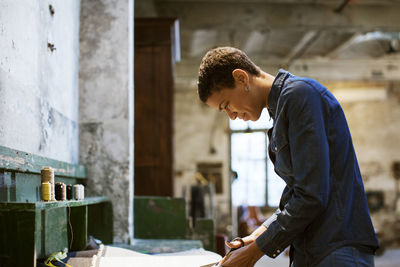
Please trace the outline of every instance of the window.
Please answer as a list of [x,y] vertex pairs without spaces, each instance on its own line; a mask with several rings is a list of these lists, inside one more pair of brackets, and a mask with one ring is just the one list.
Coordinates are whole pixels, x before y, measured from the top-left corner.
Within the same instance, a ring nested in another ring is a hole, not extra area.
[[255,122],[246,122],[242,120],[230,120],[231,142],[231,166],[232,170],[237,172],[237,177],[232,185],[232,201],[235,206],[243,205],[252,206],[266,206],[275,207],[279,205],[280,196],[285,185],[284,181],[275,174],[272,163],[268,157],[268,139],[267,132],[272,126],[272,121],[269,116],[268,112],[265,108],[259,120]]

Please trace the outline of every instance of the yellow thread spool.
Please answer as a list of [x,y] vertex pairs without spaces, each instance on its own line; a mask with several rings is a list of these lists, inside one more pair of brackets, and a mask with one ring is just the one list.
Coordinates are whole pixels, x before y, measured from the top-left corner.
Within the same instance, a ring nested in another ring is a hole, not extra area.
[[50,201],[51,199],[51,184],[48,182],[44,182],[40,185],[42,185],[42,200],[45,201]]
[[54,172],[53,168],[49,167],[43,167],[41,171],[41,179],[42,183],[47,182],[49,182],[51,186],[51,195],[50,200],[55,200],[55,187],[54,176]]

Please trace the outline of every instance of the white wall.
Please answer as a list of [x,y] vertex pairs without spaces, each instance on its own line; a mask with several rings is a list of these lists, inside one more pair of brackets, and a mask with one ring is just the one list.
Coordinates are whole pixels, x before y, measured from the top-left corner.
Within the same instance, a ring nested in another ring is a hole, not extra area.
[[[1,0],[0,5],[0,145],[72,163],[78,163],[78,98],[79,12],[80,4],[78,0],[71,1],[53,0],[30,1],[16,0]],[[51,52],[48,47],[48,43],[54,44],[55,50]],[[53,7],[55,14],[51,15],[49,9],[50,3]]]
[[[87,165],[89,174],[87,195],[109,195],[114,205],[114,234],[116,242],[127,242],[133,235],[133,64],[133,0],[96,1],[62,0],[38,0],[34,1],[14,0],[1,0],[0,5],[0,145],[71,163],[81,163]],[[55,46],[53,51],[49,48],[49,44]]]

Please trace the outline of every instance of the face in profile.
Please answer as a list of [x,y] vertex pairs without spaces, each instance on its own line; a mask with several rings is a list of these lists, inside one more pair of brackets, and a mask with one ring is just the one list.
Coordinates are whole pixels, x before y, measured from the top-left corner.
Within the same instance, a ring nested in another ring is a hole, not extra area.
[[211,94],[206,103],[209,106],[214,109],[221,111],[225,111],[230,118],[230,119],[234,120],[237,118],[247,121],[249,120],[254,121],[258,120],[261,115],[262,110],[263,106],[259,104],[257,100],[252,93],[246,86],[237,85],[233,88],[226,88],[215,92]]

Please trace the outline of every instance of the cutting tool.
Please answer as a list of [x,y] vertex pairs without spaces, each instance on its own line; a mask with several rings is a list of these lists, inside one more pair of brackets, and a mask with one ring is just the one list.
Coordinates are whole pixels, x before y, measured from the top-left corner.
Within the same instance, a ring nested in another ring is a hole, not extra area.
[[[241,244],[241,246],[236,248],[230,248],[226,255],[225,256],[229,255],[232,251],[236,250],[242,247],[244,247],[245,244],[244,243],[243,239],[239,237],[234,238],[231,242],[235,241],[239,241]],[[205,265],[199,266],[202,267],[211,267],[215,266],[216,267],[221,266],[217,264],[219,264],[219,262],[214,262],[216,263],[213,263]]]

